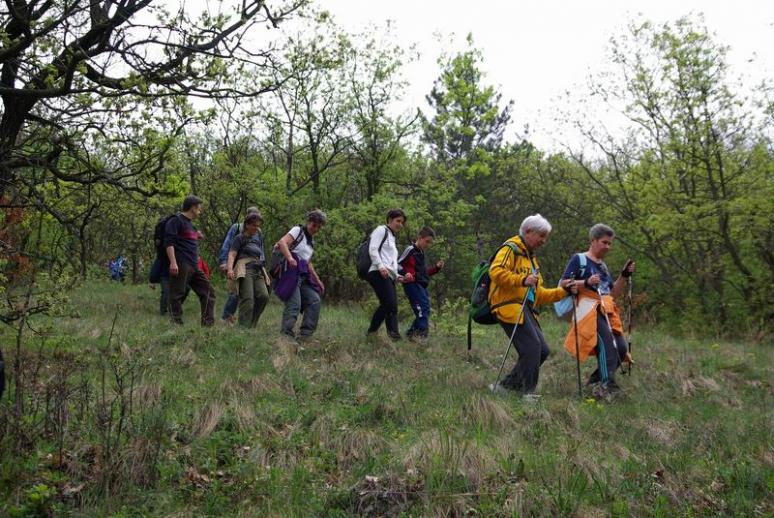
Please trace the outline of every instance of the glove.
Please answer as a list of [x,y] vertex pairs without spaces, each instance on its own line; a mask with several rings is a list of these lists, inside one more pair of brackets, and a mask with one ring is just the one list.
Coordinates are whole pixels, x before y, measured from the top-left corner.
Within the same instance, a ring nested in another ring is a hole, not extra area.
[[627,278],[631,277],[632,273],[629,269],[634,260],[628,259],[623,268],[621,272],[621,276],[625,278]]

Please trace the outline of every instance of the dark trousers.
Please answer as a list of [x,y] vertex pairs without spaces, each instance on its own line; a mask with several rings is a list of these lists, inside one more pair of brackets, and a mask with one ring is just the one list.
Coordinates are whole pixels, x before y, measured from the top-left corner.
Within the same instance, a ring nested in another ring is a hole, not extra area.
[[160,305],[159,309],[161,315],[167,315],[169,308],[169,285],[170,287],[169,277],[160,277],[160,299],[159,303]]
[[596,383],[602,380],[600,371],[603,367],[603,355],[599,354],[601,345],[604,350],[604,367],[606,367],[608,376],[608,382],[614,380],[615,373],[625,357],[628,350],[628,346],[626,340],[623,336],[612,333],[610,328],[604,315],[601,311],[597,311],[597,331],[598,335],[597,350],[597,357],[598,367],[590,376],[588,383]]
[[184,262],[178,264],[179,269],[178,276],[169,276],[169,310],[172,320],[177,323],[182,323],[182,305],[188,285],[194,291],[199,299],[201,311],[201,326],[210,326],[214,324],[215,294],[209,281],[202,271],[197,269],[195,265]]
[[[160,315],[167,315],[169,308],[169,285],[170,287],[169,276],[165,277],[161,277],[160,280],[161,291],[159,305],[160,303]],[[191,289],[190,286],[186,286],[185,292],[182,300],[181,304],[184,303]]]
[[404,284],[404,291],[411,305],[415,318],[411,326],[407,331],[407,335],[422,336],[427,336],[429,327],[430,305],[430,300],[427,288],[415,282],[413,283]]
[[394,337],[399,336],[398,321],[397,293],[394,281],[389,276],[386,278],[382,277],[379,271],[377,270],[368,273],[367,280],[373,289],[380,303],[373,315],[368,330],[369,333],[377,331],[384,321],[388,334]]
[[257,270],[253,268],[247,268],[246,276],[239,280],[239,292],[238,296],[239,316],[239,322],[240,326],[250,328],[255,327],[269,300],[269,294],[264,275],[261,270]]
[[[534,393],[538,383],[540,367],[548,357],[550,352],[539,325],[530,308],[524,308],[524,322],[517,327],[513,341],[513,345],[518,354],[518,360],[509,374],[504,377],[501,383],[506,388],[519,391],[527,394]],[[515,324],[500,323],[509,339],[513,334]]]

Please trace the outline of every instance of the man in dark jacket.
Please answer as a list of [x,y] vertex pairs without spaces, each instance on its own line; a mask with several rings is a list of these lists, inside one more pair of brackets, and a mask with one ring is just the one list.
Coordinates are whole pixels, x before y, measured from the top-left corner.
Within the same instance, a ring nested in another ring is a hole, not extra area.
[[433,243],[435,236],[434,230],[429,227],[422,227],[415,242],[404,250],[398,261],[403,275],[412,274],[413,281],[403,283],[404,292],[409,300],[413,311],[415,315],[415,319],[411,326],[406,332],[406,337],[413,341],[420,341],[426,339],[428,333],[430,309],[430,300],[427,288],[431,277],[440,271],[444,265],[444,261],[439,261],[428,268],[426,262],[425,252]]
[[173,322],[182,324],[182,303],[188,285],[200,299],[202,326],[211,326],[214,322],[214,314],[215,298],[214,291],[205,273],[198,268],[198,241],[202,235],[193,227],[193,221],[201,215],[203,203],[201,199],[192,195],[185,197],[182,207],[182,212],[175,217],[169,219],[165,227],[164,244],[169,262],[170,283],[169,290],[169,312]]

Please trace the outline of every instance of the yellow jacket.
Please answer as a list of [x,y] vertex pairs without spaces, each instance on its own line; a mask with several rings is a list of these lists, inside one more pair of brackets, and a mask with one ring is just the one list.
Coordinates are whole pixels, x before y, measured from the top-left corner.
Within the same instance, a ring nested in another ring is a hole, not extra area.
[[[523,300],[529,287],[523,285],[523,280],[535,269],[538,273],[538,282],[535,295],[535,306],[558,301],[565,297],[568,293],[562,288],[545,288],[539,270],[539,264],[536,258],[530,255],[520,236],[516,235],[505,241],[514,243],[521,253],[517,254],[509,247],[504,245],[497,253],[491,263],[489,272],[491,281],[489,293],[489,304],[498,320],[505,323],[515,323]],[[519,323],[523,323],[523,315]]]

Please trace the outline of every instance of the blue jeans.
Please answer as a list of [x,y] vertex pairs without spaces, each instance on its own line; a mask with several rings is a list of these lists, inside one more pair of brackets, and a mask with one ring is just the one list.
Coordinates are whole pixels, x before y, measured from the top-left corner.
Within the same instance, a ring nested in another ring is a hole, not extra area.
[[295,336],[294,328],[299,313],[303,313],[303,317],[300,329],[300,336],[310,336],[315,332],[319,318],[321,306],[321,298],[317,291],[314,289],[305,276],[299,276],[298,285],[291,296],[285,303],[282,317],[281,330],[282,333],[290,336]]
[[238,294],[229,294],[224,306],[221,318],[224,320],[230,317],[236,313],[238,306],[239,299]]
[[408,298],[415,316],[415,319],[406,333],[407,335],[424,336],[428,334],[430,310],[430,300],[427,288],[417,283],[409,283],[403,285],[406,296]]

